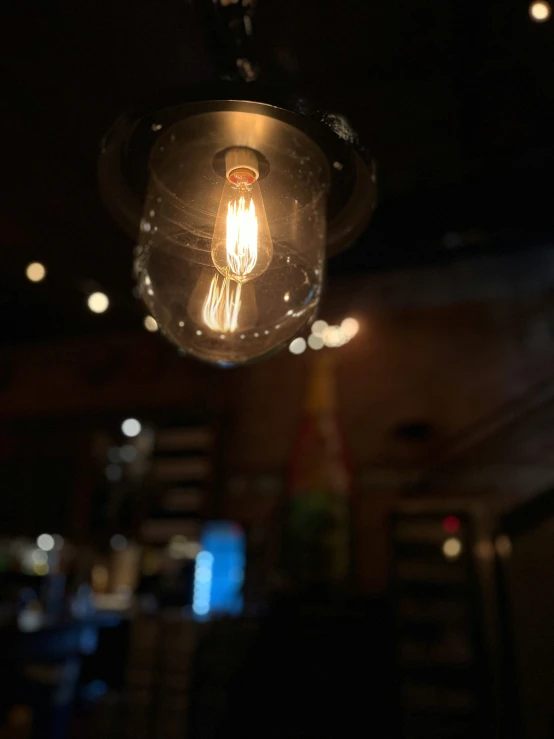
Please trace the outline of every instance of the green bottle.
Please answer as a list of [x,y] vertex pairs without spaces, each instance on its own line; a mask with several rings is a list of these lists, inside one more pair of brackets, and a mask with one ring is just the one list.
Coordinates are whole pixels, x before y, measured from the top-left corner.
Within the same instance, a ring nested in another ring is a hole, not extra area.
[[304,411],[296,436],[291,457],[282,553],[283,572],[292,586],[338,586],[347,582],[351,561],[351,503],[352,477],[348,454],[338,416],[334,373],[334,369],[330,356],[315,356],[310,373]]

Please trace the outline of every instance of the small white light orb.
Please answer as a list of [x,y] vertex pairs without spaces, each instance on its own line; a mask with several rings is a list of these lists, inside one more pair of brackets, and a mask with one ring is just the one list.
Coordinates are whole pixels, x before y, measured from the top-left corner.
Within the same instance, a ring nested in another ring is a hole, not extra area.
[[303,353],[306,349],[306,343],[305,339],[301,337],[298,337],[292,341],[289,346],[289,351],[293,354],[298,355]]
[[109,305],[109,300],[106,294],[102,292],[95,292],[88,296],[87,303],[88,307],[91,312],[98,314],[104,313],[108,309]]
[[158,329],[158,325],[156,321],[152,316],[148,315],[144,318],[143,324],[145,329],[149,332],[156,332]]
[[37,537],[36,541],[37,545],[41,550],[46,552],[54,549],[55,541],[52,535],[44,533]]
[[133,418],[126,418],[121,425],[121,429],[124,435],[131,438],[139,435],[142,429],[142,425],[137,419]]
[[26,276],[28,280],[35,283],[40,282],[45,278],[46,274],[46,269],[44,265],[38,262],[31,262],[26,268]]
[[533,21],[538,22],[544,22],[550,18],[551,12],[551,8],[549,3],[544,0],[537,0],[539,1],[532,2],[529,8],[529,14]]
[[452,537],[447,539],[443,542],[442,549],[444,556],[448,559],[457,559],[460,555],[462,551],[462,545],[460,539],[456,537]]

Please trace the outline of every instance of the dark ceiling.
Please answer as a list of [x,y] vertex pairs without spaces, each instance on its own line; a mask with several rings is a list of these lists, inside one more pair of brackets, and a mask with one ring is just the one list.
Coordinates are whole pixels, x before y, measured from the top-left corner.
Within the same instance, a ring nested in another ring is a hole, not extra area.
[[[522,248],[554,240],[551,175],[554,165],[554,20],[540,24],[530,21],[526,0],[343,0],[331,3],[295,0],[260,0],[254,18],[253,50],[267,81],[318,97],[350,118],[379,163],[380,203],[372,224],[353,249],[332,262],[331,275],[461,258],[467,252]],[[218,78],[222,39],[214,29],[212,0],[112,0],[108,2],[53,0],[47,3],[13,2],[4,29],[4,132],[3,177],[5,185],[0,214],[3,266],[0,279],[4,343],[141,326],[142,310],[132,296],[131,266],[132,244],[111,221],[101,204],[96,179],[96,163],[100,138],[117,114],[159,90]],[[91,315],[85,308],[85,296],[95,284],[108,292],[113,306],[104,316]],[[25,265],[36,258],[49,268],[45,282],[33,286],[24,279]]]

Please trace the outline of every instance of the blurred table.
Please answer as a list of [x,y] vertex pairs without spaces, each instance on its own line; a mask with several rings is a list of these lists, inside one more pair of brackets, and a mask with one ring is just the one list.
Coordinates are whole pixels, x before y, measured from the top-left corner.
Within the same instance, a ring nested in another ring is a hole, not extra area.
[[1,702],[5,708],[16,703],[30,706],[33,713],[31,739],[65,739],[68,733],[69,722],[80,673],[82,657],[93,653],[97,649],[99,629],[112,628],[120,623],[119,617],[112,614],[96,614],[86,619],[80,620],[73,619],[32,631],[25,632],[13,626],[0,629],[0,669],[4,691]]

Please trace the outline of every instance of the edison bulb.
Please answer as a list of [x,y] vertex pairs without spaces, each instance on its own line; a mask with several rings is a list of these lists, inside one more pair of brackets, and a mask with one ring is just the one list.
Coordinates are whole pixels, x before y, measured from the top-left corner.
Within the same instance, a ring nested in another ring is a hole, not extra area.
[[189,355],[214,363],[239,364],[265,356],[288,344],[314,317],[320,299],[324,270],[327,206],[330,172],[326,157],[314,141],[286,123],[267,116],[245,112],[220,111],[190,116],[161,132],[150,154],[150,171],[135,261],[135,271],[144,300],[161,333]]
[[247,149],[234,148],[225,154],[226,178],[215,226],[211,249],[211,253],[214,265],[223,275],[241,283],[257,278],[267,270],[273,257],[273,246],[258,179],[258,163],[255,153]]

